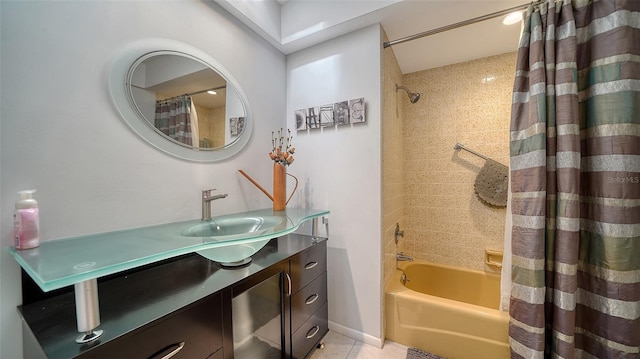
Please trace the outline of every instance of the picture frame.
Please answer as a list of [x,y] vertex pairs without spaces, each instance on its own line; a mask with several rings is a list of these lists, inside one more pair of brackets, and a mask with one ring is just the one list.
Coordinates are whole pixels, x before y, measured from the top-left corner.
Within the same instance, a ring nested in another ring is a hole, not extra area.
[[307,129],[307,122],[308,124],[307,117],[307,110],[305,109],[300,109],[295,111],[296,130],[298,131],[302,131]]
[[358,98],[349,100],[349,114],[351,123],[362,123],[366,122],[365,102],[364,98]]
[[341,126],[350,124],[349,106],[348,101],[342,101],[334,103],[334,121],[336,125]]
[[319,107],[320,127],[327,127],[334,126],[335,122],[334,121],[334,105],[332,104],[328,104]]
[[356,99],[338,101],[334,103],[320,106],[313,106],[299,109],[294,111],[294,117],[296,125],[296,130],[301,131],[312,130],[325,127],[338,126],[345,126],[351,124],[366,123],[366,114],[365,110],[366,106],[365,99],[361,97]]
[[238,123],[237,118],[229,118],[229,128],[230,134],[233,138],[234,137],[238,136],[239,133],[238,128]]
[[320,110],[318,106],[314,107],[311,107],[307,108],[306,118],[307,122],[308,128],[313,129],[318,129],[321,127],[320,118]]

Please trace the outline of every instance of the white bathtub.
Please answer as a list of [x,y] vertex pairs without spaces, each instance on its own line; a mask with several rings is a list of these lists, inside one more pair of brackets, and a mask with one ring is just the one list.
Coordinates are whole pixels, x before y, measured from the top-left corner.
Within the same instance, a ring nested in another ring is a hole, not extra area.
[[500,275],[415,261],[400,263],[400,267],[406,274],[408,281],[405,286],[401,281],[402,270],[397,270],[385,294],[386,304],[386,338],[404,345],[418,348],[451,359],[494,359],[509,358],[508,313],[498,310],[500,298]]

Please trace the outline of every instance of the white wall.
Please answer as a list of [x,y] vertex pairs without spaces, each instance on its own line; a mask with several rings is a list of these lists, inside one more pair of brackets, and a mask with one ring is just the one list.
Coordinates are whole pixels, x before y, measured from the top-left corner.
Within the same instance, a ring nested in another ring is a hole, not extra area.
[[275,0],[263,1],[215,0],[218,4],[227,10],[285,54],[289,54],[362,28],[381,21],[389,12],[383,10],[406,0],[345,1],[310,0],[286,1],[281,5]]
[[[19,267],[6,251],[12,243],[11,216],[18,189],[37,188],[36,197],[40,204],[43,239],[59,238],[200,217],[200,190],[214,187],[229,194],[228,198],[214,202],[213,215],[271,206],[270,202],[237,173],[236,169],[250,169],[250,173],[271,173],[271,164],[267,157],[272,129],[284,126],[285,110],[285,60],[283,55],[212,2],[188,1],[151,2],[145,1],[114,2],[110,1],[48,1],[27,2],[0,1],[1,67],[1,115],[0,239],[0,358],[21,358],[20,322],[15,307],[20,304]],[[114,55],[129,42],[148,37],[163,37],[186,42],[209,53],[232,72],[250,99],[256,126],[248,148],[232,159],[217,164],[196,164],[175,159],[153,148],[134,134],[120,118],[111,104],[107,87],[107,70]]]
[[281,33],[281,15],[280,4],[276,1],[248,1],[226,0],[215,0],[219,5],[238,18],[257,33],[262,36],[273,45],[277,47],[280,43]]
[[289,1],[284,3],[281,7],[281,17],[282,21],[281,38],[283,45],[317,33],[323,30],[340,25],[399,2],[400,0],[355,1],[332,1],[313,0],[309,1]]
[[294,110],[365,97],[367,123],[305,131],[295,134],[296,159],[288,171],[300,178],[302,195],[296,205],[330,209],[328,253],[329,328],[380,346],[382,337],[381,322],[381,128],[381,27],[374,25],[287,56],[287,122],[289,128],[295,129]]

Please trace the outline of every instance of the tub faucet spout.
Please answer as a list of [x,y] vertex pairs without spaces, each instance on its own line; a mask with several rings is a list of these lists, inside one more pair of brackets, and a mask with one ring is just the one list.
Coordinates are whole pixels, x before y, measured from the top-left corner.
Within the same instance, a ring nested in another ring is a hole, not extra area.
[[401,253],[397,253],[396,256],[397,261],[413,261],[413,258],[400,252]]

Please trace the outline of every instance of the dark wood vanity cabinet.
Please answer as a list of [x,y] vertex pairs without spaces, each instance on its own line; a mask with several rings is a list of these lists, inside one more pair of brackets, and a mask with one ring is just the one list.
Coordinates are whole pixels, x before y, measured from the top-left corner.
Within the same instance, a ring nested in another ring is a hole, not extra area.
[[[326,242],[322,240],[277,265],[269,267],[238,283],[223,293],[223,306],[235,310],[243,308],[241,313],[232,312],[231,324],[225,333],[232,333],[225,342],[224,348],[234,347],[234,356],[225,355],[225,359],[291,358],[303,359],[309,356],[328,330],[327,307]],[[279,289],[276,281],[274,286],[274,279],[280,279]],[[274,310],[274,303],[280,310]],[[269,327],[268,334],[263,330]]]
[[308,356],[313,349],[326,334],[328,330],[327,285],[326,262],[326,242],[321,242],[300,253],[292,258],[290,262],[291,294],[289,298],[291,332],[291,358],[302,359]]
[[[42,299],[38,297],[19,308],[23,321],[25,359],[37,358],[60,359],[76,358],[85,359],[139,358],[238,359],[264,359],[250,354],[234,353],[234,326],[253,321],[240,319],[240,324],[234,324],[234,310],[242,311],[238,317],[245,317],[243,308],[253,308],[257,302],[248,302],[249,306],[233,306],[233,300],[256,287],[257,294],[251,300],[265,296],[262,284],[271,291],[267,298],[279,307],[280,337],[280,349],[274,357],[302,359],[310,356],[316,346],[328,331],[327,308],[326,240],[293,234],[271,240],[263,249],[254,255],[252,264],[238,269],[225,269],[216,263],[194,254],[131,274],[127,274],[99,284],[102,323],[98,329],[104,329],[104,335],[93,343],[82,345],[74,343],[76,335],[72,292]],[[260,313],[261,309],[249,310]]]
[[146,358],[150,359],[171,358],[178,359],[182,358],[186,359],[209,358],[218,351],[222,354],[222,314],[221,295],[217,293],[174,313],[166,316],[138,330],[104,344],[79,356],[80,359]]

